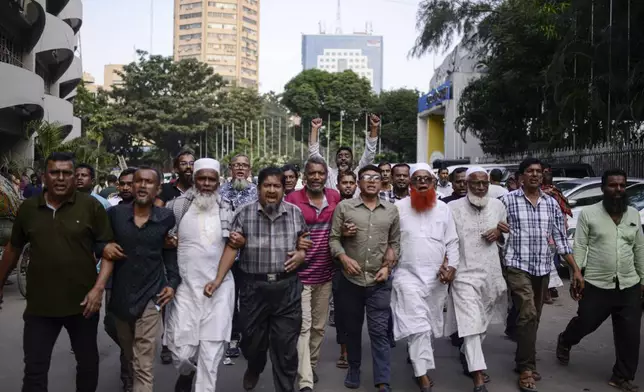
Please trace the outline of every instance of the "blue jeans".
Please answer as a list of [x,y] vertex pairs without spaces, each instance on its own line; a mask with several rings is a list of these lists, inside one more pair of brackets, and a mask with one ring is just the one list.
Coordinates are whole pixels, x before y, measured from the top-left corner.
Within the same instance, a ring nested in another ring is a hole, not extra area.
[[347,355],[350,368],[359,369],[361,365],[362,343],[362,332],[364,317],[366,309],[368,331],[370,338],[373,365],[374,385],[390,384],[390,342],[388,334],[388,328],[390,320],[390,307],[392,284],[391,279],[385,283],[381,283],[368,287],[359,286],[352,283],[343,276],[339,279],[338,288],[342,301],[335,304],[337,312],[341,312],[347,340]]

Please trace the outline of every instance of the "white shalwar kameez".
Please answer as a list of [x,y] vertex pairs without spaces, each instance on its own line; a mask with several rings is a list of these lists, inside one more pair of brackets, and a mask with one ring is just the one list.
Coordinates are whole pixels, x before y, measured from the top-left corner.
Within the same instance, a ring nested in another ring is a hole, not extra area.
[[395,340],[408,339],[410,357],[416,377],[425,376],[428,370],[435,368],[432,344],[432,338],[443,337],[443,310],[447,297],[448,286],[441,283],[437,275],[446,255],[450,267],[459,268],[458,239],[452,214],[447,204],[439,200],[431,210],[420,213],[411,208],[411,198],[405,198],[396,203],[400,213],[401,252],[392,285],[391,307],[393,314]]
[[491,229],[496,228],[498,223],[506,220],[506,210],[501,202],[494,198],[488,198],[488,203],[484,208],[479,210],[471,204],[469,198],[465,197],[449,204],[452,211],[459,239],[460,266],[451,288],[445,332],[450,334],[457,331],[464,340],[462,351],[466,358],[470,372],[485,370],[486,366],[481,344],[485,337],[485,333],[490,323],[503,323],[507,314],[508,302],[506,282],[503,277],[499,254],[499,246],[484,239],[481,235]]
[[167,345],[173,354],[173,363],[183,376],[196,371],[195,392],[215,392],[218,366],[224,356],[226,344],[231,336],[234,303],[234,281],[230,272],[226,276],[222,284],[210,299],[203,294],[204,286],[216,277],[219,262],[225,246],[225,240],[222,235],[218,203],[212,210],[201,212],[194,204],[190,207],[181,221],[178,232],[178,263],[182,282],[178,288],[174,299],[170,304],[167,313],[165,336]]

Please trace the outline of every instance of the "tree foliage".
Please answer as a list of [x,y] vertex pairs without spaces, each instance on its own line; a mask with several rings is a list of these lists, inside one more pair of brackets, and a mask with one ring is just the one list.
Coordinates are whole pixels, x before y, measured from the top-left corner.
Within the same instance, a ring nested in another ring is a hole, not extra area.
[[417,90],[405,89],[396,89],[398,90],[384,91],[380,94],[374,107],[373,112],[377,113],[382,116],[381,139],[382,147],[383,151],[388,152],[386,160],[394,162],[416,162],[417,114],[418,99],[420,94]]

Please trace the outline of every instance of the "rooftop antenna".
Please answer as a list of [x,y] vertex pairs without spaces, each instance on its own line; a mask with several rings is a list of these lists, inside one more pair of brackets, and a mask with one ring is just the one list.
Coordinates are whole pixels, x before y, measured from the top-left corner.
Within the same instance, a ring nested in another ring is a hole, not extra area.
[[319,21],[319,34],[326,34],[326,29],[322,21]]
[[338,0],[337,4],[336,23],[335,34],[341,35],[342,33],[341,11],[341,0]]

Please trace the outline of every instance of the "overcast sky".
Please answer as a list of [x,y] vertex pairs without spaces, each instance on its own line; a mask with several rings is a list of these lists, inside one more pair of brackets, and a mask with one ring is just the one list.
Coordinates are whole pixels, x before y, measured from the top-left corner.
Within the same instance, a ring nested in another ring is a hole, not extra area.
[[[151,43],[154,54],[172,55],[174,0],[154,0],[154,39],[150,40],[151,0],[84,0],[84,18],[81,33],[81,41],[84,70],[94,76],[98,85],[103,83],[103,65],[133,62],[135,48],[150,51]],[[374,35],[384,35],[384,89],[407,87],[426,91],[434,69],[445,55],[427,55],[420,59],[409,59],[408,54],[416,38],[415,22],[418,0],[342,0],[342,32],[364,31],[366,21],[371,21]],[[265,92],[272,90],[281,92],[285,83],[302,70],[301,59],[301,34],[318,33],[318,22],[322,21],[326,26],[327,34],[335,30],[337,0],[260,0],[260,91]]]

